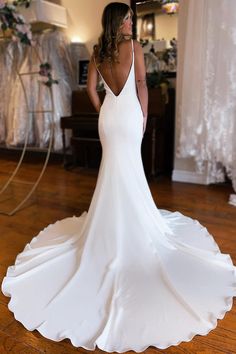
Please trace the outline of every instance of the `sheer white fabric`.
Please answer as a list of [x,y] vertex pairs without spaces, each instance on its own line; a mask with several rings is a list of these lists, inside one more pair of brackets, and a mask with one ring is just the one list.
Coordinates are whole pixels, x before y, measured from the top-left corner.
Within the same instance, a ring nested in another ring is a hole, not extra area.
[[[13,42],[7,43],[2,41],[0,44],[0,90],[1,103],[0,112],[0,142],[4,143],[8,146],[15,146],[22,145],[24,141],[27,125],[28,118],[26,103],[21,84],[16,75],[16,68],[21,72],[39,71],[39,62],[33,50],[29,47]],[[60,30],[36,35],[35,36],[37,43],[37,51],[44,62],[48,61],[53,66],[52,76],[59,79],[59,85],[53,85],[53,90],[55,109],[54,119],[55,123],[54,136],[54,150],[58,150],[62,148],[62,144],[60,124],[60,117],[70,115],[71,111],[71,92],[74,84],[68,40],[64,33]],[[30,109],[34,110],[51,109],[51,103],[48,90],[46,86],[37,82],[42,78],[38,75],[32,76],[22,76],[28,97]],[[47,113],[36,113],[31,116],[30,125],[29,144],[42,148],[47,147],[49,139],[51,114]],[[6,50],[10,52],[12,56],[6,54]]]
[[232,180],[235,191],[236,189],[236,68],[235,62],[236,54],[236,0],[181,0],[179,18],[178,76],[177,109],[177,125],[179,129],[177,140],[177,157],[194,157],[198,171],[202,171],[207,168],[210,182],[219,182],[225,180],[225,171]]

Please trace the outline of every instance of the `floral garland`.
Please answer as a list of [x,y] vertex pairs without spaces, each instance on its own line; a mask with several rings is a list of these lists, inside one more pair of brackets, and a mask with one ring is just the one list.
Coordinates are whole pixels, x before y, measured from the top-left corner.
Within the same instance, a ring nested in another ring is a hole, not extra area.
[[57,84],[59,83],[58,80],[53,79],[51,73],[51,65],[47,62],[45,63],[40,64],[40,69],[39,73],[43,78],[42,80],[45,85],[51,88],[52,84]]
[[[26,23],[24,17],[20,14],[18,12],[16,8],[18,6],[24,6],[27,8],[30,6],[31,0],[15,0],[12,4],[8,4],[7,0],[0,0],[0,28],[5,36],[6,31],[11,31],[11,36],[13,41],[20,41],[21,43],[35,47],[36,43],[32,37],[31,25]],[[47,62],[45,63],[41,63],[40,66],[39,74],[43,77],[42,81],[46,86],[50,87],[54,84],[58,84],[58,80],[52,79],[51,69],[51,65]]]
[[161,5],[165,5],[166,4],[176,2],[174,3],[179,3],[179,0],[174,0],[176,1],[172,0],[160,0]]

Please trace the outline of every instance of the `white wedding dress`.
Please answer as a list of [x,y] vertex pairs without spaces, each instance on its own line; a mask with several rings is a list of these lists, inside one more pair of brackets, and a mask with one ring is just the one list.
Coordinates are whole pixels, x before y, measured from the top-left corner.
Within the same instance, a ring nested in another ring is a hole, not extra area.
[[132,63],[128,77],[119,95],[115,95],[103,79],[106,91],[106,96],[101,108],[98,127],[103,151],[96,187],[88,212],[61,220],[45,228],[25,246],[24,250],[17,255],[14,265],[9,267],[2,283],[2,292],[11,298],[8,306],[18,320],[30,331],[36,329],[45,337],[58,342],[68,337],[74,346],[92,350],[97,346],[107,352],[124,352],[130,350],[140,352],[151,346],[163,349],[184,341],[190,341],[196,334],[205,335],[217,326],[217,319],[222,319],[227,311],[231,310],[233,297],[236,293],[236,269],[229,254],[223,254],[208,231],[197,221],[176,212],[158,210],[154,202],[145,177],[141,156],[141,149],[143,122],[142,110],[136,92],[133,54]]

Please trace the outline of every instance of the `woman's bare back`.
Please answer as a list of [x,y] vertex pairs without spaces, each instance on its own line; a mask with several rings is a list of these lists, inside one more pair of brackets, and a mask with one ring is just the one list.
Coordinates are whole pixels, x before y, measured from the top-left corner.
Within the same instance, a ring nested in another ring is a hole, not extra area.
[[114,95],[118,96],[122,90],[124,86],[129,75],[132,63],[132,45],[131,40],[125,40],[119,44],[118,48],[119,48],[118,62],[110,64],[106,59],[101,64],[97,65],[98,69],[102,76],[105,81],[114,94]]

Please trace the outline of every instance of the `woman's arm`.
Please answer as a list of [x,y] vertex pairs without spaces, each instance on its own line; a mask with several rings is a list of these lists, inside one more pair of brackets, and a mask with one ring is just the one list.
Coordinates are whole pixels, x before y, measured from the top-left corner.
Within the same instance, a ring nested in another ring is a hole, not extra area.
[[98,74],[94,61],[93,56],[92,54],[88,68],[88,75],[87,82],[87,86],[86,88],[90,99],[92,103],[95,108],[95,110],[99,113],[101,105],[101,102],[98,94],[96,90],[98,78]]
[[135,62],[135,75],[137,91],[138,96],[141,106],[143,114],[144,119],[143,124],[143,133],[145,132],[147,120],[148,110],[148,91],[146,81],[146,69],[144,59],[143,51],[141,45],[135,40],[134,40]]

